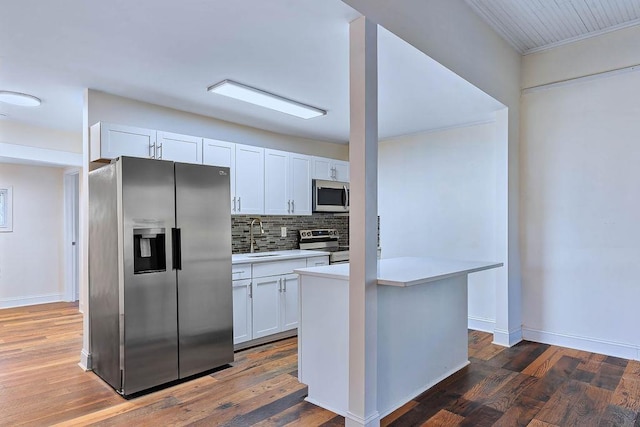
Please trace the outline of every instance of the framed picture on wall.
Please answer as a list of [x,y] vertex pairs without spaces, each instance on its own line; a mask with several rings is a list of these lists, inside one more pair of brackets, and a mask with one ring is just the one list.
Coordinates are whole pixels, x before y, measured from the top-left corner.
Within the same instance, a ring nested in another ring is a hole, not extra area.
[[12,187],[4,186],[0,186],[0,232],[13,232],[13,226],[12,215],[13,211],[12,206]]

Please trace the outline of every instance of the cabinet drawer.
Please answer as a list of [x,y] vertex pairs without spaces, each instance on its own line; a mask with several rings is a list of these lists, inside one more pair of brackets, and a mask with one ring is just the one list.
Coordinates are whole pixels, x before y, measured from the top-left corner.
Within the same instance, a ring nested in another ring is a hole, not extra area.
[[312,267],[323,266],[329,265],[329,256],[319,256],[311,258],[307,258],[306,266],[308,267]]
[[239,264],[235,265],[232,265],[232,280],[250,279],[251,277],[251,264]]
[[293,270],[306,267],[306,259],[294,259],[291,260],[268,262],[259,263],[253,264],[252,269],[253,278],[287,274],[292,273]]

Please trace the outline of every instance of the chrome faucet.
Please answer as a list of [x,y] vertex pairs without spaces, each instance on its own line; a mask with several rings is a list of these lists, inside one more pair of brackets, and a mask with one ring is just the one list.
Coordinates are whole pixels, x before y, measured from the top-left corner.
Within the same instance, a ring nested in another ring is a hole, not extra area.
[[251,221],[250,226],[250,253],[254,253],[255,247],[257,246],[255,240],[253,232],[254,224],[255,226],[256,220],[259,224],[260,228],[260,234],[264,234],[264,230],[262,222],[260,218],[255,218]]

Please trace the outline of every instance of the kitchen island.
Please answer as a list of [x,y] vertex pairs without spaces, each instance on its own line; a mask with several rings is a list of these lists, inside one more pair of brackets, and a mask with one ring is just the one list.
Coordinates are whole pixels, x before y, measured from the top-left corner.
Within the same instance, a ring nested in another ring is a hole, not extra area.
[[[377,407],[379,414],[383,417],[468,364],[467,319],[467,274],[499,267],[503,263],[447,260],[432,258],[405,257],[379,260],[378,264],[377,345]],[[307,401],[344,416],[348,410],[349,316],[349,264],[332,265],[294,270],[300,275],[299,381],[309,386]]]

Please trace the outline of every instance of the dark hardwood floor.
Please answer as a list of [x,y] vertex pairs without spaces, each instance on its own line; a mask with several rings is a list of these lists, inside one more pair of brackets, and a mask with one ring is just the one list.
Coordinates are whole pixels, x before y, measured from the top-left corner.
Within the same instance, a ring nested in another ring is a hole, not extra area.
[[[82,318],[74,304],[58,303],[22,308],[0,310],[0,425],[13,426],[78,425],[121,425],[284,426],[344,426],[344,418],[303,401],[307,387],[297,382],[297,343],[295,338],[239,352],[232,367],[203,377],[130,400],[124,400],[92,373],[82,371],[77,365],[81,344]],[[510,349],[492,345],[490,334],[469,331],[470,365],[381,420],[384,426],[640,426],[640,362],[541,344],[524,342]]]

